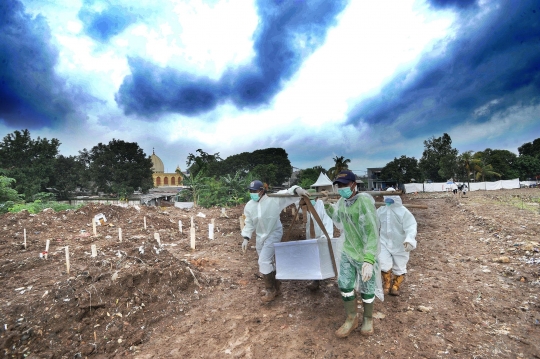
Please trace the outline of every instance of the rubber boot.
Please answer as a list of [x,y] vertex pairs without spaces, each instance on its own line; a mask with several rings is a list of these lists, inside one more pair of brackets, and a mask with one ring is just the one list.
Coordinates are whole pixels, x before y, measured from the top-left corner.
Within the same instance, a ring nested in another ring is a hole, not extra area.
[[394,278],[392,287],[390,291],[390,295],[397,296],[401,295],[400,294],[399,291],[400,286],[404,280],[404,275],[398,275],[394,277]]
[[361,328],[361,335],[368,336],[372,335],[374,333],[373,324],[373,311],[374,303],[365,303],[364,301],[363,306],[364,310],[363,315],[363,320]]
[[351,332],[358,327],[357,303],[355,299],[351,301],[344,301],[344,305],[347,316],[345,323],[338,329],[335,333],[338,338],[344,338],[348,337]]
[[320,282],[319,280],[315,280],[308,284],[307,288],[311,291],[315,291],[319,289],[320,287]]
[[381,271],[381,273],[383,281],[383,287],[384,295],[388,295],[390,290],[392,279],[392,274],[389,270],[388,272]]
[[271,272],[271,273],[263,275],[264,283],[265,281],[266,294],[261,298],[263,302],[267,303],[273,301],[279,294],[279,289],[280,285],[276,279],[275,280],[275,276],[276,272]]

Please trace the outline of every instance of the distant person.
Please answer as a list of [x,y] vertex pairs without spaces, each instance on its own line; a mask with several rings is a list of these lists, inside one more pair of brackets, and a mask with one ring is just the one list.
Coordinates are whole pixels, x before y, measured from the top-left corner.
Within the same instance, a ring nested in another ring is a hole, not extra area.
[[458,188],[456,184],[454,183],[452,183],[451,186],[452,191],[455,196],[458,192]]
[[[259,266],[259,270],[263,275],[266,290],[266,294],[262,298],[262,302],[269,302],[274,300],[279,294],[279,281],[276,280],[275,257],[274,243],[280,242],[283,234],[283,228],[280,219],[280,214],[283,209],[289,205],[299,201],[299,197],[268,197],[266,194],[267,190],[261,181],[253,180],[248,187],[251,199],[246,205],[244,209],[245,221],[245,225],[241,233],[243,238],[242,249],[245,252],[253,232],[256,232],[256,249],[259,256],[258,262]],[[287,190],[279,191],[283,193],[302,195],[307,195],[307,191],[297,186],[293,186]]]
[[468,185],[465,183],[464,182],[462,189],[462,195],[465,196],[466,196],[468,189]]
[[388,294],[398,296],[401,285],[407,272],[407,265],[409,258],[409,252],[416,248],[417,223],[411,212],[403,206],[400,196],[384,196],[384,201],[386,205],[378,208],[377,214],[380,224],[380,235],[381,250],[379,256],[384,294]]

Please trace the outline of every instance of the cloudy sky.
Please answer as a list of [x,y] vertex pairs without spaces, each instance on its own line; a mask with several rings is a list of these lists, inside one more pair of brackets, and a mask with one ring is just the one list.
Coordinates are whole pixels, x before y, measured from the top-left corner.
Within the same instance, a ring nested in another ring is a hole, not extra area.
[[167,0],[1,0],[0,7],[0,136],[27,128],[34,137],[59,138],[63,155],[76,155],[78,151],[115,138],[137,143],[150,155],[153,147],[170,172],[178,165],[184,170],[187,155],[200,148],[209,153],[219,152],[222,157],[269,147],[284,147],[294,167],[303,168],[315,166],[331,167],[335,155],[351,159],[351,167],[360,175],[367,167],[380,166],[401,155],[421,158],[424,139],[449,133],[457,150],[507,149],[517,153],[517,147],[540,136],[540,1],[485,0]]

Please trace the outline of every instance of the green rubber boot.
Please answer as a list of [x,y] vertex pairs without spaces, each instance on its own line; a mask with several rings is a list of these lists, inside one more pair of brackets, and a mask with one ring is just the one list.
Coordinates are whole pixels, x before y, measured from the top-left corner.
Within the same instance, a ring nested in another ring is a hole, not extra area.
[[338,329],[335,333],[338,338],[344,338],[348,337],[351,332],[358,327],[358,322],[357,307],[356,299],[349,301],[344,301],[344,305],[347,316],[345,323]]
[[372,335],[374,333],[373,324],[373,311],[374,303],[365,303],[364,301],[363,305],[364,311],[363,316],[363,320],[361,328],[361,335],[368,336]]

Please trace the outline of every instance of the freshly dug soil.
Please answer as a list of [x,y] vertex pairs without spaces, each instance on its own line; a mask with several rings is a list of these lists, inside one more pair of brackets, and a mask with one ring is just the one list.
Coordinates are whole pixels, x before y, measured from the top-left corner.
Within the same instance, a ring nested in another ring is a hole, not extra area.
[[[375,335],[364,338],[357,329],[346,339],[336,339],[334,332],[346,318],[335,279],[324,280],[319,291],[308,290],[306,281],[283,281],[279,298],[264,306],[259,300],[264,285],[258,271],[256,250],[252,248],[242,254],[239,221],[244,206],[226,209],[223,215],[221,208],[185,210],[170,208],[88,205],[76,211],[7,214],[0,216],[0,358],[112,358],[121,357],[150,358],[357,358],[540,358],[540,191],[536,189],[471,192],[465,197],[444,193],[402,195],[404,203],[428,205],[429,209],[411,209],[418,222],[418,248],[411,253],[408,272],[399,297],[387,296],[384,302],[375,301]],[[107,220],[93,236],[91,219],[101,212]],[[305,239],[304,227],[301,221],[293,227],[290,240]],[[192,216],[196,230],[196,250],[190,248],[189,231]],[[285,232],[290,228],[292,217],[290,208],[281,214]],[[208,225],[214,219],[214,240],[208,239]],[[66,267],[65,246],[69,247],[70,271]],[[51,241],[46,260],[39,256],[44,254],[46,240]],[[91,244],[97,246],[97,257],[91,257]],[[154,237],[159,232],[161,247]],[[26,249],[23,244],[26,229]]]

